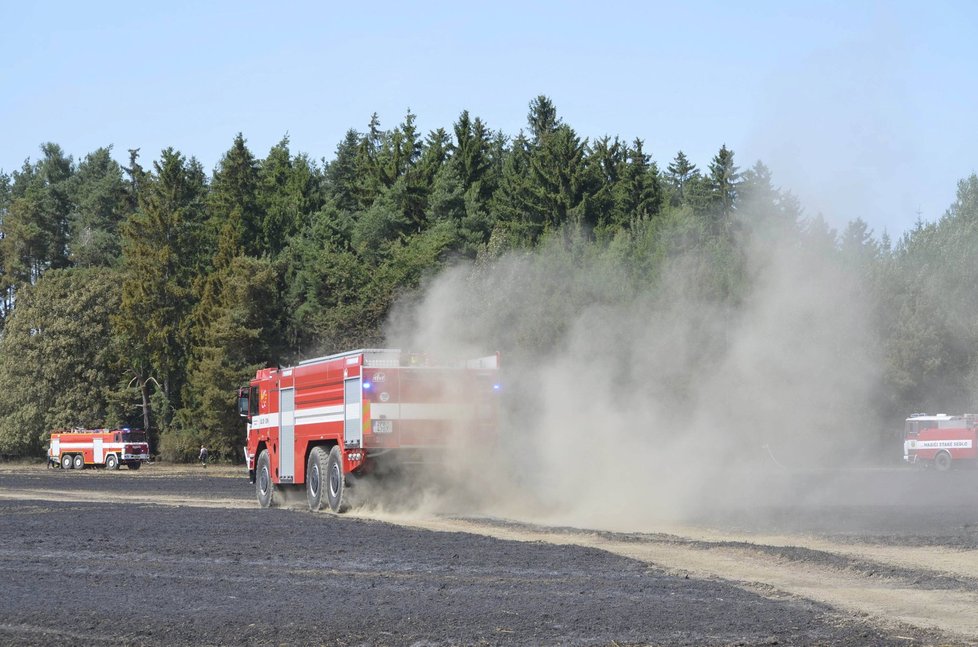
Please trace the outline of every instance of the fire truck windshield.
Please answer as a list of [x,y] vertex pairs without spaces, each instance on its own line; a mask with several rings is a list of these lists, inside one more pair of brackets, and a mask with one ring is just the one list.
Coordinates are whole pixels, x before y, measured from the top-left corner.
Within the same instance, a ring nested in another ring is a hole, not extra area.
[[147,437],[145,431],[120,431],[115,434],[116,438],[116,442],[123,442],[134,443],[147,442]]

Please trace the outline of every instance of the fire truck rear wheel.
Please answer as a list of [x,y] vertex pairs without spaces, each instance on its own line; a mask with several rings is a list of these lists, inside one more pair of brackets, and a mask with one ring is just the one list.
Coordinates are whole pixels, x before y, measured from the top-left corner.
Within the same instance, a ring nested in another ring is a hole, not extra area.
[[308,506],[311,511],[317,511],[323,508],[326,502],[323,496],[327,472],[328,456],[323,447],[316,446],[312,449],[307,462],[306,473],[306,489]]
[[83,469],[85,464],[84,463],[84,457],[80,454],[76,454],[73,458],[73,469]]
[[107,470],[117,470],[119,466],[118,460],[115,454],[109,454],[105,460],[105,466]]
[[72,469],[73,465],[73,458],[70,454],[66,454],[61,456],[60,463],[61,467],[66,470]]
[[344,479],[342,454],[339,446],[334,446],[330,451],[327,464],[326,475],[326,493],[329,504],[332,511],[338,513],[345,511],[347,507],[344,503],[343,498],[345,486]]
[[256,475],[255,482],[257,498],[261,507],[266,508],[275,505],[275,486],[272,481],[269,456],[267,450],[262,450],[258,457],[256,464]]
[[952,461],[950,454],[945,451],[941,451],[934,457],[934,465],[937,471],[944,472],[950,469]]

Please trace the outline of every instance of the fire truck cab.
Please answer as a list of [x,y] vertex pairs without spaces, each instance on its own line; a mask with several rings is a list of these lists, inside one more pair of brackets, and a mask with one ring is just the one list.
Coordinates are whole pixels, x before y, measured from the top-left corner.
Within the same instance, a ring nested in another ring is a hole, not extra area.
[[978,445],[976,435],[978,428],[978,414],[949,415],[944,413],[933,415],[918,413],[907,418],[905,424],[904,447],[904,459],[907,463],[933,467],[939,471],[948,471],[954,463],[967,460],[974,461],[978,456]]
[[381,464],[427,462],[443,457],[446,447],[462,436],[467,442],[494,437],[497,421],[498,355],[457,362],[442,362],[423,354],[402,352],[396,349],[362,349],[304,361],[293,367],[260,369],[248,387],[239,390],[239,413],[247,419],[247,441],[244,450],[250,481],[255,484],[258,502],[263,508],[276,504],[277,490],[304,485],[309,508],[316,511],[328,505],[335,513],[345,509],[344,494],[348,475],[369,475]]

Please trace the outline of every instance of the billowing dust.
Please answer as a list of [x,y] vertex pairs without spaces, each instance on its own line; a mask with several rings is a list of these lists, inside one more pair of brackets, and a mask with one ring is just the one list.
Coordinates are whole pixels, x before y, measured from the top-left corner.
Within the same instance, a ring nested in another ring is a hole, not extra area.
[[[448,464],[430,472],[443,482],[406,506],[435,512],[461,512],[616,530],[645,530],[667,520],[683,520],[747,497],[789,496],[770,484],[787,471],[873,461],[879,426],[865,406],[880,378],[879,350],[870,326],[871,314],[858,276],[832,255],[807,248],[794,238],[756,244],[744,259],[750,286],[731,296],[725,277],[713,275],[717,264],[693,253],[665,261],[653,278],[611,247],[601,254],[564,236],[531,252],[514,252],[490,262],[457,265],[431,280],[420,294],[396,308],[387,328],[390,346],[460,357],[477,357],[498,351],[501,355],[499,404],[503,421],[493,448],[468,443],[460,433]],[[377,498],[364,497],[363,505],[377,505]]]

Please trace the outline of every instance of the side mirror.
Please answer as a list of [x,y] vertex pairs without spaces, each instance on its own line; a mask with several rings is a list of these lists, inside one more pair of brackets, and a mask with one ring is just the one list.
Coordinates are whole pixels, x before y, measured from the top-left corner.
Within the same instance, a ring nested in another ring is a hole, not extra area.
[[247,393],[243,389],[239,391],[238,404],[238,412],[241,417],[250,418],[249,405],[249,399]]

